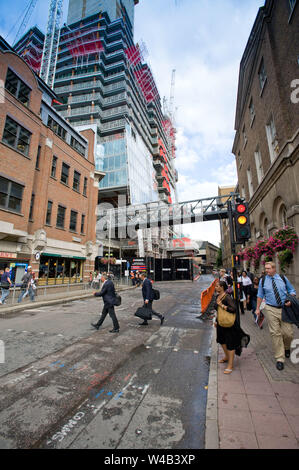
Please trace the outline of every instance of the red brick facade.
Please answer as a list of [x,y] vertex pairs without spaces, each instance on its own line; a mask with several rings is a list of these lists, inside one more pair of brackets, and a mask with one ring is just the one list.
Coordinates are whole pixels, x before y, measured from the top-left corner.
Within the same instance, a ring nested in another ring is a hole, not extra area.
[[[77,269],[77,279],[88,281],[88,272],[94,269],[94,260],[97,255],[96,238],[96,209],[98,193],[98,178],[95,174],[94,155],[95,133],[90,129],[77,133],[65,120],[61,121],[55,110],[51,106],[51,89],[46,97],[40,83],[27,64],[13,52],[0,50],[0,82],[5,86],[0,90],[2,101],[0,108],[0,177],[5,183],[9,181],[23,188],[21,207],[18,211],[5,206],[7,202],[5,193],[0,200],[0,263],[5,263],[5,254],[11,253],[11,261],[24,260],[31,265],[38,276],[41,261],[36,261],[35,256],[37,252],[43,257],[43,253],[53,254],[68,259],[80,260],[80,265]],[[31,133],[28,155],[4,141],[7,116]],[[48,110],[52,117],[63,124],[68,133],[85,145],[85,157],[70,145],[70,136],[65,140],[57,135],[43,122],[42,114]],[[8,68],[31,89],[29,102],[26,106],[5,87]],[[57,228],[57,217],[58,205],[65,208],[64,228]],[[68,180],[66,184],[61,181],[62,163],[68,165]],[[71,210],[77,214],[76,226],[70,227]],[[56,172],[55,176],[52,171],[53,156],[57,157]],[[52,203],[51,217],[47,216],[48,200]],[[74,171],[80,178],[79,182],[74,186]],[[33,193],[34,203],[29,219]],[[84,218],[84,228],[82,224],[82,214]]]
[[[239,192],[250,203],[252,238],[252,242],[268,237],[276,230],[287,224],[293,226],[299,234],[299,190],[298,186],[299,166],[299,68],[298,55],[299,33],[299,2],[267,0],[264,7],[260,8],[243,56],[241,61],[235,126],[236,134],[233,149],[236,158]],[[299,288],[299,254],[297,250],[294,261],[290,267],[287,274],[295,285]]]

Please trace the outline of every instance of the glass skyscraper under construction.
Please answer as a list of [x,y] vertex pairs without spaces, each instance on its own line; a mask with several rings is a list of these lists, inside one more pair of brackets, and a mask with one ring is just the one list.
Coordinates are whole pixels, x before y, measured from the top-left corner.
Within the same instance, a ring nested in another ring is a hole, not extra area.
[[[96,167],[107,174],[99,186],[99,202],[109,202],[116,208],[119,195],[126,199],[126,204],[139,204],[162,200],[167,204],[175,201],[176,172],[174,166],[174,134],[168,118],[163,115],[160,97],[150,68],[145,61],[145,46],[141,44],[134,44],[134,9],[140,0],[70,0],[67,21],[61,30],[55,77],[55,91],[61,103],[57,108],[72,125],[82,129],[93,124],[97,134],[96,155]],[[157,245],[152,254],[157,256],[161,255],[161,229],[156,229],[159,233],[151,234],[151,249],[156,236]],[[168,238],[169,231],[162,229],[162,237]]]

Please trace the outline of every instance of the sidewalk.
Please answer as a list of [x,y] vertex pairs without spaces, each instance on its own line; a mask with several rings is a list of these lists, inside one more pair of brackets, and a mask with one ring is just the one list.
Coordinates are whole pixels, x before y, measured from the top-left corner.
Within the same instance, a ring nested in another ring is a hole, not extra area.
[[[36,296],[35,300],[32,303],[28,298],[23,300],[21,303],[16,303],[12,305],[0,305],[0,318],[11,313],[12,314],[25,310],[29,310],[40,307],[58,304],[66,303],[77,300],[82,300],[93,297],[93,292],[96,290],[94,289],[85,290],[87,289],[70,292],[61,292],[54,294]],[[116,285],[116,291],[119,292],[130,289],[135,288],[131,286],[120,286]]]
[[[251,313],[247,312],[241,318],[241,325],[243,330],[250,335],[251,339],[248,349],[243,349],[241,357],[236,356],[233,374],[227,375],[223,373],[226,365],[217,363],[224,356],[221,346],[216,344],[215,328],[213,334],[206,422],[206,449],[299,449],[299,364],[292,364],[291,359],[286,359],[284,371],[280,372],[276,369],[276,362],[273,355],[270,334],[265,320],[262,331],[256,326]],[[299,340],[299,329],[294,326],[294,338]]]

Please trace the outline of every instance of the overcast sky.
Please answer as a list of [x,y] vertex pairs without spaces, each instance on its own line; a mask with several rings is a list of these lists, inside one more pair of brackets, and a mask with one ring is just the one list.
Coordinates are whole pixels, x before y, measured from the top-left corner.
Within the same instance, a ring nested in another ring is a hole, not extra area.
[[[218,186],[228,186],[237,184],[235,160],[231,152],[234,136],[234,124],[239,68],[239,64],[259,8],[264,5],[264,0],[141,0],[135,8],[135,42],[144,41],[147,47],[149,60],[162,99],[170,96],[172,70],[176,68],[175,96],[177,139],[177,150],[176,167],[179,173],[178,196],[180,201],[185,201],[216,196],[218,192]],[[23,13],[30,1],[14,0],[14,9],[8,0],[0,0],[1,13],[0,26],[0,34],[13,44],[17,31],[17,27],[10,33],[11,28]],[[198,240],[207,240],[218,245],[220,240],[219,222],[204,223],[184,226],[184,233]],[[49,0],[38,0],[26,29],[36,24],[45,33]],[[64,21],[66,21],[68,0],[64,0]]]

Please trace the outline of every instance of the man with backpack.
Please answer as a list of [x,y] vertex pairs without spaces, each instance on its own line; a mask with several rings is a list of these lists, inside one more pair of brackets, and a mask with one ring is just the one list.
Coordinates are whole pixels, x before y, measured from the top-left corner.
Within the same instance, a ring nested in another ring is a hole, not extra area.
[[[154,300],[154,291],[152,286],[152,282],[147,277],[146,273],[142,272],[140,275],[140,278],[142,282],[142,293],[144,301],[144,307],[151,309],[151,313],[159,318],[162,326],[164,320],[164,316],[156,312],[152,309],[152,305]],[[146,318],[140,325],[148,325],[148,322]]]
[[10,268],[8,267],[6,267],[4,273],[2,273],[0,281],[1,283],[1,297],[0,304],[5,304],[6,302],[7,297],[8,297],[10,292],[9,289],[10,288],[12,283],[10,277]]
[[287,294],[289,294],[296,297],[296,291],[289,281],[285,276],[281,277],[276,272],[276,265],[272,262],[267,262],[265,266],[266,275],[261,278],[258,289],[256,315],[259,316],[261,312],[260,307],[263,299],[265,299],[266,305],[264,309],[268,324],[275,356],[277,370],[282,371],[284,367],[285,358],[290,358],[290,349],[293,338],[293,329],[292,324],[282,321],[282,309],[284,305],[289,307],[291,302],[287,301]]

